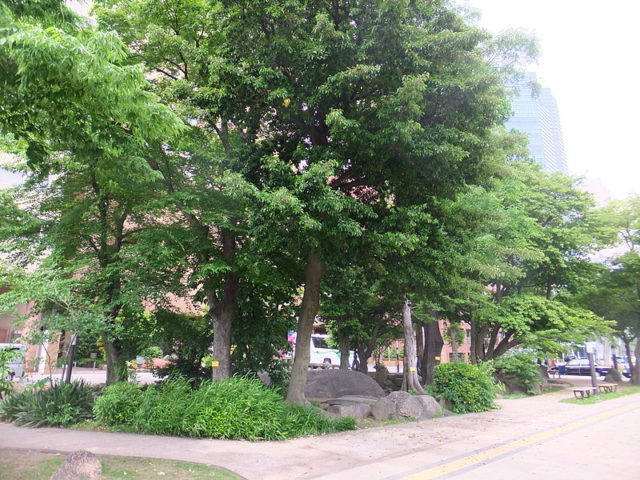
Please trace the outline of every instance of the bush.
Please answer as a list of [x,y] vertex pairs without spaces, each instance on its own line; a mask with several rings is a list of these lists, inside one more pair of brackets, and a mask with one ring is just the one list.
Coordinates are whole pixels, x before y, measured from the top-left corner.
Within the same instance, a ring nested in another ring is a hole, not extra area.
[[491,366],[481,366],[459,363],[448,363],[439,365],[435,369],[432,391],[434,395],[444,398],[453,412],[458,413],[480,412],[492,409],[494,405],[496,386],[491,375]]
[[12,370],[10,367],[11,363],[22,356],[22,352],[6,348],[0,348],[0,398],[4,397],[8,394],[13,391],[13,385],[11,381],[12,377]]
[[92,411],[94,403],[94,397],[92,389],[81,381],[75,381],[69,384],[58,382],[49,387],[35,390],[26,390],[8,397],[0,403],[0,417],[5,420],[10,421],[22,426],[32,427],[69,425],[92,418]]
[[140,353],[140,357],[141,356],[148,360],[157,358],[161,358],[163,355],[162,349],[160,347],[156,346],[151,346],[146,348]]
[[297,436],[345,430],[355,428],[355,421],[351,419],[332,420],[322,415],[319,411],[304,407],[297,407],[284,402],[281,396],[275,391],[266,387],[258,380],[239,377],[214,382],[206,381],[202,383],[195,389],[183,379],[171,380],[160,386],[147,389],[133,424],[135,429],[143,433],[177,435],[181,436],[255,440],[264,439],[283,439]]
[[141,388],[136,384],[128,382],[121,382],[107,387],[104,393],[96,399],[93,411],[98,422],[106,426],[129,425],[133,422],[134,417],[142,402],[143,396]]
[[499,357],[493,363],[496,373],[515,377],[523,392],[529,395],[533,395],[539,392],[540,378],[540,373],[533,356],[529,354],[520,353],[515,355]]

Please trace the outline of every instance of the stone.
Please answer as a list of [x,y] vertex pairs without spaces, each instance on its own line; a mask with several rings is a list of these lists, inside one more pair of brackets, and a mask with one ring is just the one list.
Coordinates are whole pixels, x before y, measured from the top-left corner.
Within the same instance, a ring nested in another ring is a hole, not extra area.
[[330,399],[325,402],[328,406],[327,411],[339,417],[349,416],[355,418],[361,419],[369,417],[371,414],[371,407],[380,399],[376,397],[352,395],[331,399]]
[[621,373],[617,370],[612,368],[607,374],[604,379],[605,382],[610,383],[617,383],[622,382],[622,380]]
[[350,395],[355,395],[380,398],[384,396],[384,392],[380,386],[369,376],[360,372],[349,370],[337,369],[339,370],[321,370],[308,372],[307,383],[305,387],[305,396],[308,400],[313,401],[325,402],[329,399],[333,399]]
[[70,454],[59,468],[50,478],[50,480],[89,480],[100,479],[102,472],[101,464],[99,460],[93,453],[83,450],[79,450]]
[[378,420],[411,419],[413,418],[422,419],[432,418],[443,414],[443,409],[435,399],[428,395],[412,395],[406,392],[400,391],[396,391],[381,399],[372,407],[372,416]]
[[325,402],[329,405],[338,405],[354,403],[361,403],[366,404],[370,406],[374,405],[379,399],[379,397],[366,396],[360,395],[348,395],[333,399],[330,399]]
[[265,371],[262,371],[257,373],[257,375],[260,381],[266,386],[270,386],[272,385],[272,381],[269,373]]
[[351,417],[359,419],[363,419],[369,417],[371,414],[371,406],[364,403],[346,403],[340,404],[332,405],[328,407],[327,411],[339,417]]

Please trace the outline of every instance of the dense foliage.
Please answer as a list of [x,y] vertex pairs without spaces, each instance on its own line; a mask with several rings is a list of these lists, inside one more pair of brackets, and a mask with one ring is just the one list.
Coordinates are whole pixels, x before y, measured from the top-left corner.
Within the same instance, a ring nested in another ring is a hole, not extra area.
[[[379,344],[405,334],[405,387],[421,392],[418,373],[429,382],[442,339],[436,318],[446,318],[453,332],[462,321],[471,326],[472,362],[491,360],[520,345],[554,353],[560,343],[608,332],[608,327],[574,300],[593,270],[588,254],[606,240],[589,195],[577,189],[575,179],[543,173],[527,161],[521,135],[503,130],[509,113],[508,90],[521,65],[535,54],[535,42],[520,33],[494,36],[472,25],[449,0],[337,0],[330,2],[303,0],[176,0],[95,0],[95,24],[73,14],[62,0],[0,2],[0,61],[4,74],[0,80],[0,147],[28,177],[25,185],[0,195],[0,247],[12,264],[0,267],[0,282],[12,288],[0,296],[0,311],[29,300],[42,316],[34,327],[38,335],[63,331],[103,345],[109,384],[126,379],[127,361],[154,344],[177,358],[163,373],[216,380],[267,370],[284,380],[281,357],[288,348],[287,331],[297,329],[296,353],[287,390],[288,401],[303,405],[311,333],[318,313],[328,321],[345,359],[353,348],[362,371]],[[197,436],[283,438],[293,434],[282,419],[289,416],[313,429],[333,429],[335,425],[306,411],[282,406],[274,395],[244,379],[192,388],[180,380],[147,391],[131,424],[140,431]],[[232,415],[256,401],[274,421],[272,426],[210,424],[196,409]],[[121,423],[129,414],[108,418],[108,401],[128,411],[118,386],[99,409],[105,423]],[[470,409],[471,394],[455,401]],[[209,402],[217,396],[229,406]]]
[[75,381],[71,383],[55,383],[47,387],[39,388],[34,391],[28,389],[8,396],[0,403],[0,418],[26,427],[63,426],[74,424],[92,418],[92,411],[94,404],[94,389],[80,381]]
[[11,374],[13,373],[10,364],[20,359],[22,355],[22,352],[10,349],[0,348],[0,400],[13,390],[12,379]]
[[496,395],[496,385],[492,378],[490,365],[474,365],[459,363],[449,363],[438,365],[435,369],[432,391],[433,395],[444,398],[452,412],[463,413],[487,411],[493,408]]
[[108,386],[105,390],[96,400],[93,409],[96,421],[106,426],[111,427],[128,424],[140,406],[143,397],[143,393],[140,387],[136,384],[128,382],[121,382]]
[[530,354],[518,353],[518,354],[502,356],[493,361],[493,366],[496,372],[515,377],[519,385],[525,393],[531,395],[538,393],[537,388],[541,382],[539,368],[535,361],[534,356]]
[[[196,386],[182,379],[171,379],[158,386],[146,388],[140,400],[140,390],[135,387],[113,385],[105,392],[105,396],[98,399],[96,407],[96,419],[108,425],[126,425],[141,433],[182,436],[256,440],[265,439],[283,439],[306,435],[325,433],[355,428],[355,421],[350,418],[332,420],[311,408],[294,406],[284,402],[282,396],[273,390],[265,387],[260,381],[239,377],[214,382],[206,381]],[[106,410],[111,405],[117,412],[110,413]],[[127,397],[132,391],[135,396]]]

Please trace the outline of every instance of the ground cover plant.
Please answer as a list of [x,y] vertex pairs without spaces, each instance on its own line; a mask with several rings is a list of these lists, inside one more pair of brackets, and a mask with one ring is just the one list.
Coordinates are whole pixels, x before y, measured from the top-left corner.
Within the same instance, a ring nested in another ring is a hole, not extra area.
[[15,423],[20,426],[33,427],[68,425],[84,421],[93,417],[92,411],[94,404],[94,390],[82,381],[75,381],[70,383],[59,382],[42,388],[28,389],[7,396],[0,404],[0,418]]
[[230,439],[266,440],[283,439],[306,435],[326,433],[356,428],[355,420],[350,418],[331,419],[323,415],[319,409],[288,404],[277,391],[266,387],[258,380],[241,377],[234,377],[214,382],[208,381],[195,385],[182,378],[169,380],[157,386],[148,387],[143,393],[138,386],[119,384],[108,387],[104,394],[97,400],[95,410],[97,421],[103,425],[140,433]]
[[436,396],[443,398],[453,412],[458,413],[480,412],[489,410],[495,407],[494,402],[497,388],[491,375],[491,369],[489,365],[475,365],[459,363],[449,363],[439,365],[435,368],[434,381],[431,392]]
[[[232,480],[240,478],[234,474],[225,470],[206,465],[185,462],[147,458],[137,458],[106,456],[98,456],[102,466],[102,479],[114,479],[147,480],[151,478],[169,478],[173,480],[201,480],[214,478],[220,480]],[[0,460],[0,480],[48,480],[64,461],[65,455],[33,451],[4,450]]]

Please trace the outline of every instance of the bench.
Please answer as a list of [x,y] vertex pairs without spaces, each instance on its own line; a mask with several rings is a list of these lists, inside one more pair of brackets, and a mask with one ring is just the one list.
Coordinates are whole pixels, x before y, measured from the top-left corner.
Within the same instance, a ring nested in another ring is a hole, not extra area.
[[[598,387],[581,387],[577,388],[574,388],[573,391],[575,398],[583,398],[591,396],[592,394],[596,394],[598,391]],[[580,395],[580,397],[578,397],[578,392]]]
[[558,368],[549,368],[547,372],[550,378],[560,378],[560,372]]
[[600,392],[604,392],[611,393],[617,391],[618,384],[612,383],[600,383],[598,386],[600,390]]

